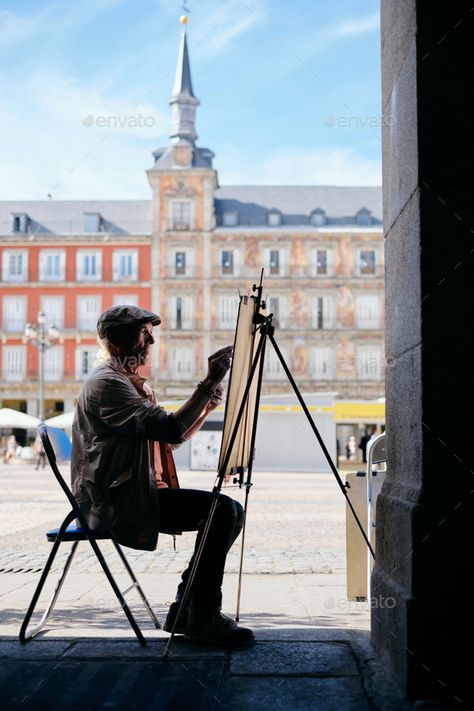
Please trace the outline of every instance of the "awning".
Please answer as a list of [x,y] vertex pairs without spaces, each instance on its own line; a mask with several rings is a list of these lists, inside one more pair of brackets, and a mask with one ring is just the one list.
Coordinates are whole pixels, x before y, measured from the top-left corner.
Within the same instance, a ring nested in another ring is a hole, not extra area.
[[5,428],[32,429],[36,429],[40,423],[40,419],[18,411],[8,408],[2,408],[0,411],[0,427]]

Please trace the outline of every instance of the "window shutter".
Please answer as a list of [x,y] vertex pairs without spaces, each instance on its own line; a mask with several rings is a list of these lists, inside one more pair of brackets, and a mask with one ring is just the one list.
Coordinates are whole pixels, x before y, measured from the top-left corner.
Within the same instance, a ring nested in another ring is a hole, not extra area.
[[132,252],[132,270],[131,279],[136,281],[137,279],[138,281],[138,253],[139,252],[136,251]]
[[96,280],[101,281],[102,279],[102,252],[101,250],[97,252],[96,253],[96,274],[95,276]]
[[40,281],[44,281],[46,278],[46,253],[42,250],[39,255],[39,277]]
[[65,280],[66,270],[66,254],[65,250],[60,252],[59,267],[60,275],[60,280],[64,281]]
[[168,325],[169,329],[173,329],[173,330],[177,328],[177,297],[170,297],[169,301],[168,316]]
[[189,296],[184,296],[186,297],[182,297],[182,325],[184,329],[192,329],[194,324],[193,323],[193,304],[194,306],[193,298]]

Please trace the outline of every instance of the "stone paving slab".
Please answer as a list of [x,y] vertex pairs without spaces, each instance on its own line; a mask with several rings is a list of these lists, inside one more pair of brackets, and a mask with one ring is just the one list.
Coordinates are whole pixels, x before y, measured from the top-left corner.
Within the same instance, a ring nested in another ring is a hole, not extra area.
[[358,671],[353,657],[347,644],[327,642],[283,642],[279,640],[274,642],[261,642],[251,649],[243,651],[231,659],[230,674],[246,675],[299,676],[307,675],[314,676],[339,676],[358,675]]
[[147,660],[86,662],[70,659],[65,659],[49,665],[44,662],[25,661],[20,667],[14,662],[7,662],[3,665],[0,676],[3,709],[46,709],[53,711],[86,711],[99,708],[126,709],[188,709],[192,707],[193,711],[208,711],[216,706],[216,699],[221,682],[225,662],[217,660],[189,660],[168,664]]
[[369,711],[370,707],[365,696],[359,679],[355,677],[343,678],[253,678],[250,683],[241,677],[233,677],[225,681],[220,691],[219,698],[219,708],[228,711],[240,711],[244,709],[256,709],[262,711],[306,711],[312,709],[324,711]]

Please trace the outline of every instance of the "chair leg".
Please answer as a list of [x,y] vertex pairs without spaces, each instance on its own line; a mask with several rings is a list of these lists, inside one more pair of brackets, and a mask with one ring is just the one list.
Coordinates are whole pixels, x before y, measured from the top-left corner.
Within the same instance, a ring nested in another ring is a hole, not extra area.
[[28,626],[35,609],[38,601],[62,540],[62,535],[75,516],[73,510],[64,520],[59,530],[37,586],[21,627],[19,635],[20,641],[24,643],[36,636],[43,628],[52,612],[68,572],[78,545],[78,541],[74,542],[70,553],[67,559],[54,590],[53,594],[45,611],[38,625],[32,630],[27,632]]
[[103,555],[95,539],[88,536],[89,541],[110,584],[133,630],[141,646],[146,646],[147,643],[122,593],[118,587],[113,576],[112,575]]
[[136,576],[120,546],[114,539],[112,541],[131,579],[133,584],[131,587],[134,587],[138,592],[150,618],[156,628],[160,630],[161,626],[160,623],[153,610]]

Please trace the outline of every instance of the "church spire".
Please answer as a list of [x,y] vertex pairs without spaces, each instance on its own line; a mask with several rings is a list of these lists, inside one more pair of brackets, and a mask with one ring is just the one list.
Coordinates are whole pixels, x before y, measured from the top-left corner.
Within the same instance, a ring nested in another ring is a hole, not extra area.
[[195,123],[195,117],[196,109],[200,102],[194,95],[192,85],[188,51],[187,45],[186,26],[189,17],[183,15],[180,19],[183,29],[181,35],[179,47],[175,81],[172,95],[170,99],[172,126],[170,135],[172,143],[186,143],[193,146],[197,138]]

